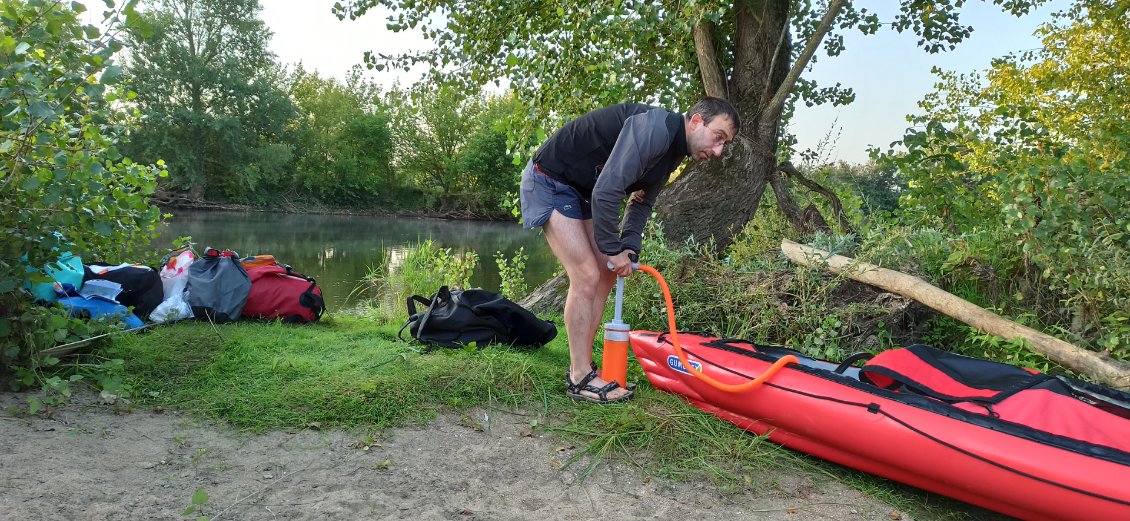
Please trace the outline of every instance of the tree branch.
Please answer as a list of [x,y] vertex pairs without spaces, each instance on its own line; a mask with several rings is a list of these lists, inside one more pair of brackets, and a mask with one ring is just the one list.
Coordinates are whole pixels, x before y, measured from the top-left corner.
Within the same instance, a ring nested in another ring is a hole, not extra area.
[[809,180],[798,171],[791,162],[786,161],[778,166],[778,169],[783,172],[809,189],[822,195],[829,200],[836,218],[842,230],[846,233],[853,234],[855,233],[848,220],[842,206],[841,202],[834,192],[813,181]]
[[779,87],[773,98],[766,107],[762,110],[762,114],[778,114],[787,97],[792,90],[802,71],[806,68],[812,57],[831,27],[843,5],[843,0],[832,0],[819,26],[807,43],[801,54],[793,65],[786,78]]
[[1008,340],[1023,339],[1031,349],[1066,367],[1087,375],[1101,384],[1123,390],[1130,389],[1130,366],[1126,363],[1074,345],[1031,328],[1015,323],[945,291],[917,277],[834,254],[784,239],[781,245],[782,251],[793,263],[819,267],[912,299],[988,333]]
[[811,233],[813,230],[807,225],[800,209],[785,183],[783,178],[778,174],[778,170],[772,169],[767,175],[768,181],[773,190],[775,196],[778,209],[782,213],[797,232],[801,234]]
[[705,18],[699,20],[694,27],[693,34],[698,62],[706,94],[712,96],[728,100],[728,93],[713,40],[714,24]]

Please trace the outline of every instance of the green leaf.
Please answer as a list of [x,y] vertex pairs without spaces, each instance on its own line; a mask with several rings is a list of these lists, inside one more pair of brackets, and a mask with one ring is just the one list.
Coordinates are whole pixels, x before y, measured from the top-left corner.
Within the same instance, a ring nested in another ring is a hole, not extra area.
[[513,54],[509,54],[506,59],[507,63],[508,66],[513,67],[517,65],[519,61],[518,57]]
[[103,83],[111,83],[122,74],[122,68],[119,66],[113,65],[106,68],[101,77],[100,80]]
[[86,7],[83,3],[76,1],[72,1],[71,6],[72,11],[76,13],[83,13],[87,11]]
[[43,408],[43,403],[38,397],[32,396],[27,398],[29,405],[28,412],[33,415],[39,413]]
[[51,105],[42,101],[34,101],[29,106],[28,111],[31,116],[37,118],[50,118],[55,116],[55,112]]
[[94,225],[95,232],[104,237],[108,237],[113,234],[114,228],[110,223],[104,221],[100,221]]
[[192,497],[192,504],[198,506],[207,503],[209,496],[203,488],[198,488],[195,492]]
[[62,36],[64,27],[58,18],[53,18],[48,21],[47,26],[47,33],[53,36]]
[[25,179],[21,185],[21,189],[25,192],[32,192],[40,189],[41,183],[38,176],[32,175]]

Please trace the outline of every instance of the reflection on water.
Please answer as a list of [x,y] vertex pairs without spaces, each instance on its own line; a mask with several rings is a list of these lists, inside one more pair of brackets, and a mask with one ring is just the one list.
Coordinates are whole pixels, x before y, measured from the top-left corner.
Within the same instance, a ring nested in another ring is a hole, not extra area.
[[330,310],[340,309],[351,291],[355,289],[383,250],[391,256],[389,264],[394,266],[402,262],[410,247],[429,239],[439,246],[459,252],[474,251],[479,255],[479,263],[471,280],[473,286],[498,291],[500,281],[493,254],[501,250],[508,260],[521,247],[529,257],[526,266],[526,282],[532,288],[549,279],[558,267],[540,231],[523,229],[518,223],[494,223],[382,217],[175,210],[168,224],[162,228],[156,246],[160,248],[170,248],[173,240],[182,236],[191,236],[198,252],[209,246],[237,251],[241,256],[270,254],[283,263],[289,264],[297,271],[316,279],[321,286]]

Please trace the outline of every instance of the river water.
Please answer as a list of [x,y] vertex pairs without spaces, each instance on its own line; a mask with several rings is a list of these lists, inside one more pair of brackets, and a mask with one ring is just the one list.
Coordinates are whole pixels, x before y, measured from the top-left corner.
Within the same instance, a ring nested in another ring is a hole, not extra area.
[[170,248],[174,239],[189,235],[198,253],[209,247],[234,250],[243,256],[271,253],[279,262],[291,265],[297,271],[316,279],[323,292],[329,311],[356,304],[357,297],[346,300],[382,255],[401,256],[420,243],[430,239],[440,246],[458,252],[475,251],[480,258],[470,283],[474,286],[498,292],[500,281],[494,253],[501,251],[508,260],[522,247],[528,258],[526,265],[526,281],[531,289],[552,277],[558,266],[539,230],[524,230],[519,224],[427,219],[358,216],[292,214],[253,212],[175,210],[156,243],[159,247]]

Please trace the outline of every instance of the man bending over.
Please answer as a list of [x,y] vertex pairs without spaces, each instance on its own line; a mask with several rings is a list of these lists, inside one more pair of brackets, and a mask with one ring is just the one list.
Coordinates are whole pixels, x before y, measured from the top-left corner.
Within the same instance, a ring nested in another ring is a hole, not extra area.
[[[567,374],[567,395],[573,399],[605,403],[629,400],[633,392],[598,376],[593,359],[593,342],[616,276],[628,277],[632,271],[630,256],[639,255],[642,243],[642,233],[657,196],[686,156],[702,161],[720,156],[724,146],[733,140],[740,128],[740,119],[734,107],[724,100],[707,96],[696,104],[684,115],[648,105],[629,103],[600,108],[570,121],[543,143],[522,174],[520,196],[525,228],[542,227],[552,251],[564,267],[569,283],[564,313],[571,362]],[[622,221],[618,210],[626,198],[628,202]]]

